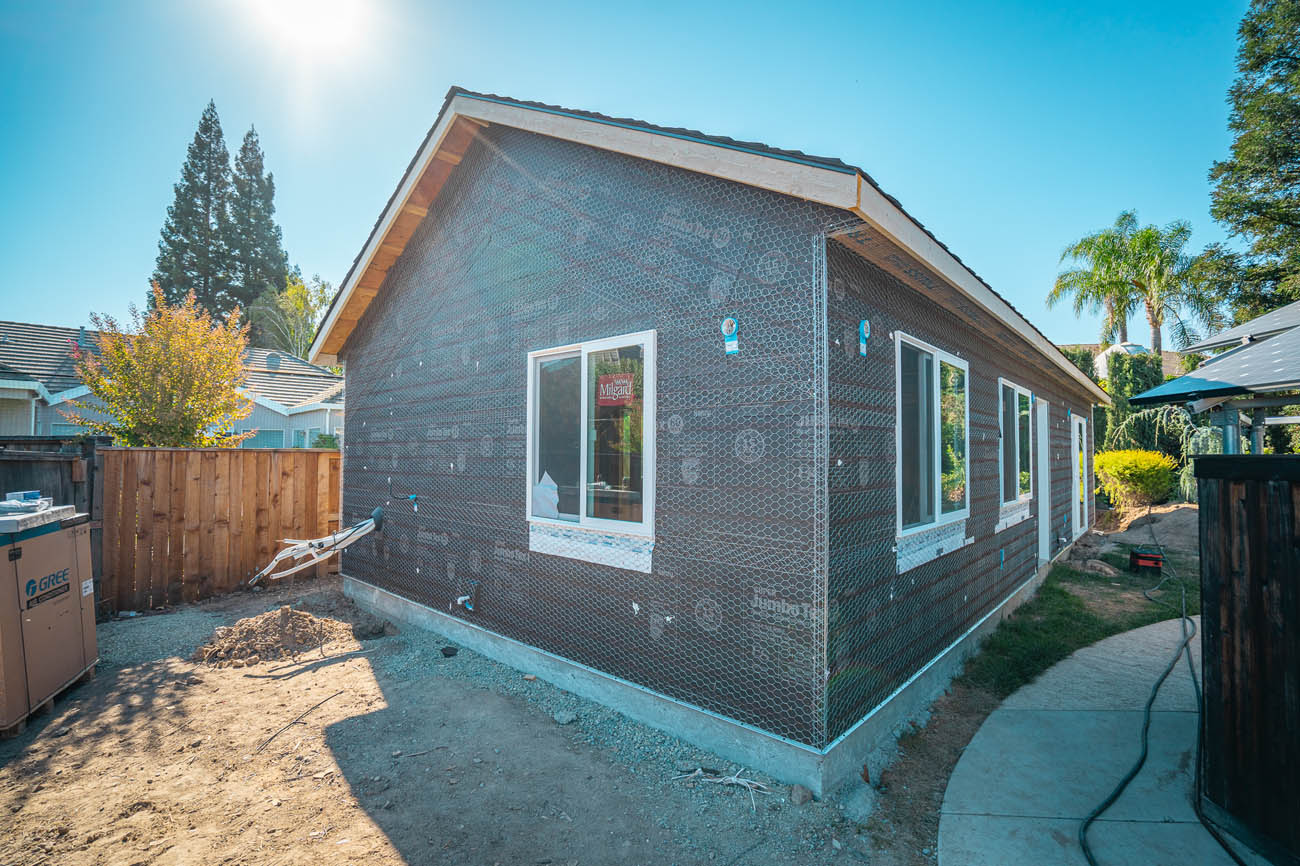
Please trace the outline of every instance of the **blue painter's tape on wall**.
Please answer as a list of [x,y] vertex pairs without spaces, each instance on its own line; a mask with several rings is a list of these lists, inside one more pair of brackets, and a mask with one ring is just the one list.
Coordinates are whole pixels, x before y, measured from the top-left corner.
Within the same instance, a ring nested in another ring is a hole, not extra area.
[[730,355],[738,353],[738,321],[733,317],[728,317],[723,319],[720,325],[720,330],[724,338],[724,346],[726,354]]

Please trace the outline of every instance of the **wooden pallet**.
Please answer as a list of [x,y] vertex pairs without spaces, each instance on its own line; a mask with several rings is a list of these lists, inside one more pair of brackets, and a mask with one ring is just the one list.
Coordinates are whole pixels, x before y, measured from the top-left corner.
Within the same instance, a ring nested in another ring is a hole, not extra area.
[[29,719],[52,711],[55,699],[61,696],[70,689],[76,686],[91,681],[95,676],[95,664],[92,665],[61,687],[55,692],[30,710],[25,716],[8,726],[0,729],[0,740],[11,739],[24,733]]

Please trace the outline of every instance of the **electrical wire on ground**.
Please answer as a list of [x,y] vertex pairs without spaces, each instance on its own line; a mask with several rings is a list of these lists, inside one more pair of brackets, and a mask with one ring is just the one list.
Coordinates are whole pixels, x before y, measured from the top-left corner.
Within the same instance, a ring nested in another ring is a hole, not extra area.
[[[1199,821],[1238,866],[1248,866],[1204,813],[1200,801],[1200,785],[1202,770],[1203,730],[1199,720],[1202,709],[1201,689],[1191,657],[1190,643],[1196,632],[1196,625],[1187,612],[1187,585],[1164,555],[1164,549],[1155,533],[1149,505],[1146,516],[1153,543],[1162,553],[1162,571],[1168,567],[1168,573],[1153,587],[1142,592],[1149,601],[1178,613],[1183,637],[1171,659],[1153,685],[1145,705],[1139,756],[1127,773],[1105,798],[1081,823],[1078,836],[1081,849],[1090,866],[1100,866],[1087,840],[1087,832],[1092,823],[1114,804],[1143,767],[1149,752],[1149,736],[1152,708],[1161,687],[1178,663],[1180,657],[1185,657],[1195,696],[1198,715],[1194,789],[1192,798],[1194,811]],[[1180,606],[1176,607],[1151,595],[1173,579],[1180,589]]]

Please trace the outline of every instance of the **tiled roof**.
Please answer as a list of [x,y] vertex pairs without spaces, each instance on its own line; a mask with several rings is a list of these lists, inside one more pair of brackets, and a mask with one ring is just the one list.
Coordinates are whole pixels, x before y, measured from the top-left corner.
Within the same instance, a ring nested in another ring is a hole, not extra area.
[[249,348],[247,355],[247,386],[250,391],[289,407],[315,402],[342,403],[342,391],[343,377],[296,357],[280,351],[261,348]]
[[[54,394],[79,386],[81,382],[76,373],[71,347],[80,339],[87,348],[95,349],[99,332],[93,330],[24,323],[0,322],[0,378],[28,378],[38,381]],[[339,404],[343,403],[343,377],[289,354],[275,350],[252,347],[246,352],[247,390],[288,407],[317,402]]]
[[0,365],[22,372],[41,383],[53,394],[76,387],[81,384],[75,370],[72,348],[81,337],[87,347],[93,345],[97,335],[96,331],[83,329],[0,321]]

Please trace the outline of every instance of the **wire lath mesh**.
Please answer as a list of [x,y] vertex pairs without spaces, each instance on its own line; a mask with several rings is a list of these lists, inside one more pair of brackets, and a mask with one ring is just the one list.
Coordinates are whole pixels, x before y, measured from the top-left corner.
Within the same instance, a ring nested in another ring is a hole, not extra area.
[[[348,370],[344,521],[357,522],[391,497],[383,532],[347,550],[343,572],[486,628],[796,741],[822,748],[874,707],[1034,573],[1037,559],[1036,519],[994,532],[999,519],[997,377],[1004,376],[1052,400],[1052,518],[1056,527],[1069,510],[1067,408],[1075,412],[1040,371],[1023,370],[999,343],[826,236],[861,223],[843,212],[722,180],[502,127],[481,131],[342,352]],[[653,329],[658,333],[655,543],[650,574],[530,551],[525,508],[528,351]],[[895,547],[894,331],[899,329],[969,360],[971,514],[964,531],[974,543],[899,575]],[[718,322],[728,315],[739,321],[739,355],[725,356]],[[873,323],[866,358],[857,354],[860,319]],[[477,581],[475,611],[453,605]],[[400,498],[411,491],[419,495],[418,513]]]
[[[348,374],[344,520],[358,520],[394,492],[419,494],[418,513],[396,499],[387,511],[384,533],[348,549],[343,572],[546,650],[806,744],[824,742],[826,421],[821,363],[824,325],[824,233],[847,220],[840,212],[754,188],[496,126],[481,132],[342,353]],[[651,574],[530,552],[525,509],[526,388],[528,351],[650,329],[658,331],[656,537]],[[740,353],[726,357],[718,324],[727,315],[740,321]],[[448,607],[478,580],[476,610]]]
[[[882,701],[1035,573],[1038,559],[1037,498],[1029,505],[1030,518],[996,532],[1000,517],[998,377],[1013,380],[1051,402],[1052,515],[1055,528],[1069,512],[1067,407],[1077,412],[1087,404],[1068,402],[1058,385],[1020,363],[989,335],[970,327],[961,317],[925,299],[886,272],[833,241],[829,244],[830,510],[828,737],[832,740]],[[970,514],[963,533],[974,542],[899,575],[896,551],[895,335],[899,330],[968,361]],[[859,321],[872,323],[866,358],[859,355]],[[1051,535],[1052,554],[1060,547],[1055,530]],[[1035,468],[1035,496],[1040,491]]]

